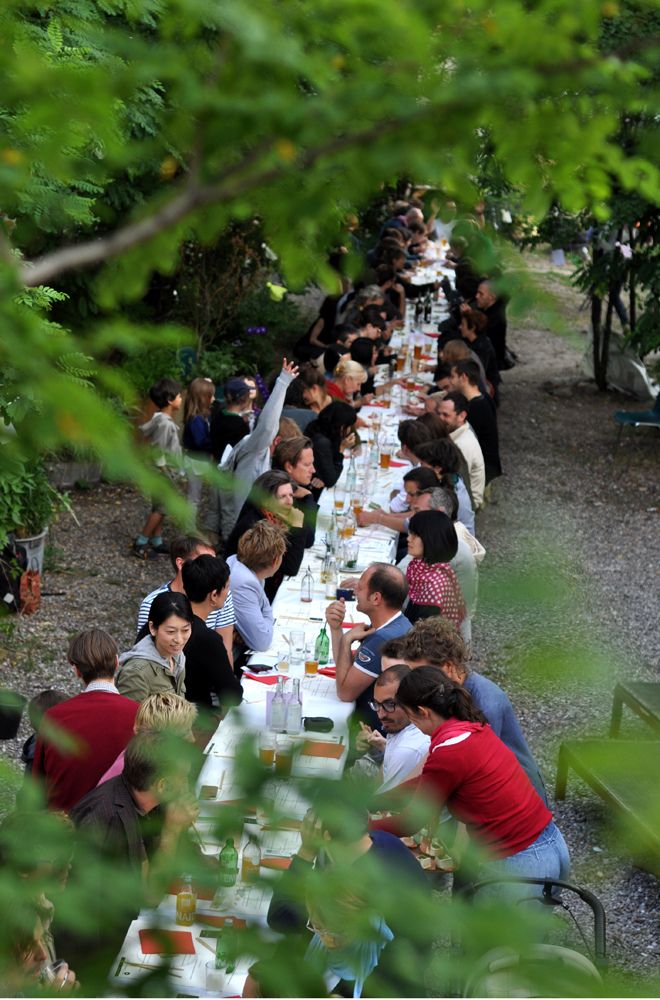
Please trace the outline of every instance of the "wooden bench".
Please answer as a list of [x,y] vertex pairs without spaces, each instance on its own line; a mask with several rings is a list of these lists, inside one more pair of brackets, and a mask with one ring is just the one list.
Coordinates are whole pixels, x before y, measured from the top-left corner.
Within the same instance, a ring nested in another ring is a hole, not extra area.
[[556,784],[556,798],[565,798],[568,773],[570,767],[611,807],[625,841],[640,866],[660,875],[660,741],[590,740],[565,741],[560,745]]
[[660,732],[660,682],[631,682],[617,684],[614,694],[610,731],[610,737],[618,737],[620,730],[623,704],[625,704],[657,732]]

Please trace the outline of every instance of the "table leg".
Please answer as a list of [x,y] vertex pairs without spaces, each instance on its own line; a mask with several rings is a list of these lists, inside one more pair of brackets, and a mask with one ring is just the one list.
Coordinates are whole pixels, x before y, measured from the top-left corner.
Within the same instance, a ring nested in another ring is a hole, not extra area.
[[556,778],[555,797],[560,800],[565,798],[569,764],[569,753],[562,743],[559,752]]
[[619,735],[621,726],[623,702],[623,692],[618,684],[614,691],[612,712],[609,735],[611,738]]

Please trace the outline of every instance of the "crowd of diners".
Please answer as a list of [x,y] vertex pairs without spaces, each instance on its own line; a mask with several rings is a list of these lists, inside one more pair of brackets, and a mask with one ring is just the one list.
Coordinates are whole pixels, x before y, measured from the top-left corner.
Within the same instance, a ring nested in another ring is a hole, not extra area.
[[[286,886],[333,867],[340,857],[361,871],[374,861],[396,874],[397,892],[428,887],[428,881],[403,838],[415,833],[420,800],[431,810],[430,833],[452,863],[456,888],[478,873],[565,878],[570,865],[566,845],[553,819],[541,773],[508,695],[494,681],[470,668],[472,633],[478,626],[478,573],[486,552],[479,535],[481,513],[501,472],[497,410],[508,403],[500,373],[516,361],[506,344],[505,305],[497,272],[483,273],[471,248],[478,221],[457,223],[452,205],[428,218],[416,199],[394,205],[375,242],[365,249],[362,280],[343,283],[343,294],[326,297],[314,322],[267,386],[237,372],[219,388],[208,378],[195,378],[187,388],[165,377],[149,390],[154,413],[141,429],[162,474],[174,478],[187,469],[188,499],[198,515],[198,531],[163,541],[163,507],[156,498],[132,547],[138,559],[170,558],[171,572],[136,608],[135,642],[122,652],[108,633],[94,626],[73,637],[66,653],[81,693],[44,690],[29,706],[35,732],[23,748],[27,783],[42,790],[46,807],[68,835],[87,834],[103,863],[148,887],[164,862],[187,842],[197,814],[192,775],[172,768],[167,746],[201,742],[243,695],[242,671],[251,653],[269,650],[274,642],[273,602],[284,578],[297,575],[314,540],[320,497],[340,480],[346,462],[363,447],[359,431],[371,424],[364,408],[397,379],[391,342],[419,290],[413,273],[430,249],[455,270],[455,280],[443,288],[449,312],[440,324],[431,381],[398,422],[399,457],[408,464],[387,505],[358,512],[357,525],[381,524],[397,532],[396,560],[372,565],[350,582],[365,623],[345,628],[346,601],[332,600],[326,610],[339,700],[355,703],[347,781],[370,780],[373,792],[371,816],[360,799],[357,828],[348,836],[312,809],[303,823],[301,848],[273,897],[268,921],[302,957],[319,959],[341,995],[379,995],[378,970],[395,976],[397,946],[415,946],[390,914],[388,923],[357,880],[353,894],[339,895],[333,913],[319,904],[287,903]],[[41,857],[19,867],[19,877],[34,886],[23,933],[12,943],[15,981],[41,974],[47,966],[58,991],[76,990],[82,957],[102,947],[94,931],[62,934],[65,961],[53,968],[58,919],[38,877],[49,864]],[[0,845],[8,864],[10,834],[31,827],[34,798],[21,794],[17,810],[2,823]],[[244,995],[288,995],[271,978],[277,963],[260,962],[251,969]],[[364,941],[345,934],[349,914],[367,908],[372,929]],[[208,489],[203,472],[210,462],[226,473],[221,488]],[[411,988],[396,980],[401,995]]]

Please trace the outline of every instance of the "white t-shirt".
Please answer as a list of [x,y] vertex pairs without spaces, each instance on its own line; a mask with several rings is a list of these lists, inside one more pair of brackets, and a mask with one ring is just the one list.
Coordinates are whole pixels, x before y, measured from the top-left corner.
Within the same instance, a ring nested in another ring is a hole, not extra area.
[[386,744],[383,761],[383,781],[377,793],[383,793],[405,782],[420,764],[424,762],[428,754],[430,743],[430,737],[421,732],[416,726],[410,724],[398,733],[386,734]]

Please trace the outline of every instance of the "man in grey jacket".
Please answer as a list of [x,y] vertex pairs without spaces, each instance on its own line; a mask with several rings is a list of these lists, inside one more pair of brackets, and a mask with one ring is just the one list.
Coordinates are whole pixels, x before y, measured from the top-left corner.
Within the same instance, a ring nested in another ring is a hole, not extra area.
[[298,367],[284,358],[281,372],[252,432],[237,443],[228,458],[219,466],[220,471],[232,477],[231,486],[218,490],[219,511],[217,525],[208,525],[211,530],[218,530],[222,537],[226,540],[234,526],[254,480],[270,467],[272,451],[275,445],[287,388],[298,375]]

